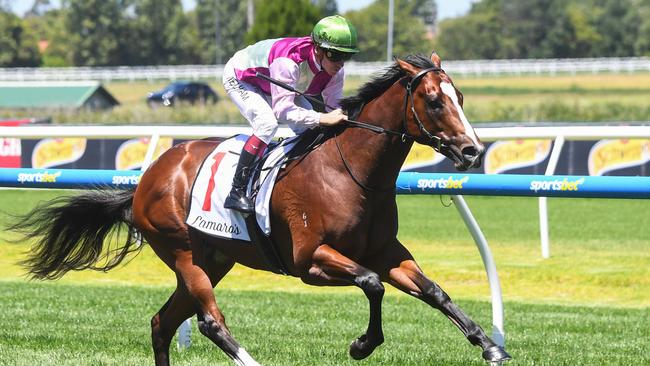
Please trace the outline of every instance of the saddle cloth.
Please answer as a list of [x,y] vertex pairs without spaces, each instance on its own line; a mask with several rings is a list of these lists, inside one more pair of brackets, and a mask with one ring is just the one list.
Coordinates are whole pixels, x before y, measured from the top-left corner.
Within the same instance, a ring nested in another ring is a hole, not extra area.
[[[248,137],[244,135],[238,135],[220,143],[211,154],[207,156],[200,169],[192,188],[190,208],[186,223],[190,226],[204,233],[223,238],[250,241],[243,216],[239,212],[223,208],[224,201],[231,190],[234,173],[239,159],[239,155]],[[270,198],[277,175],[282,165],[281,161],[293,147],[296,141],[296,136],[282,141],[269,153],[259,177],[259,189],[255,201],[256,221],[266,235],[270,235]],[[250,195],[252,182],[247,189]]]

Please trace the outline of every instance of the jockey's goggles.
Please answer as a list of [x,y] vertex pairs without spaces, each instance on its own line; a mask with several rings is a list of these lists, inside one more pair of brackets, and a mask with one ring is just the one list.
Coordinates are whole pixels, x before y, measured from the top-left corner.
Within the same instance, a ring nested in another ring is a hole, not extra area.
[[338,62],[342,61],[344,62],[350,60],[354,53],[352,53],[342,52],[330,49],[326,49],[325,51],[325,55],[330,61],[334,62]]

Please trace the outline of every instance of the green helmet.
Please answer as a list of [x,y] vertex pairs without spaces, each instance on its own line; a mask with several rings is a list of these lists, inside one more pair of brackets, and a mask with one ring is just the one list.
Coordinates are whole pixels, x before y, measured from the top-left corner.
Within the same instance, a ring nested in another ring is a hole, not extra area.
[[311,36],[314,43],[319,46],[325,49],[329,49],[347,53],[358,53],[357,42],[357,33],[355,27],[343,17],[339,15],[324,17],[314,27]]

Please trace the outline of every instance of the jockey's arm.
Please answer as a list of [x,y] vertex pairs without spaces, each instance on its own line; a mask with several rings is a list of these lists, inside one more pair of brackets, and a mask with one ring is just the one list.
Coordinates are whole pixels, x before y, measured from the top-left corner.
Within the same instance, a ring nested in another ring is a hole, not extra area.
[[[303,108],[296,105],[294,101],[295,97],[294,93],[276,85],[271,83],[270,87],[271,91],[272,105],[273,112],[278,120],[291,122],[308,126],[310,128],[316,127],[319,123],[321,114],[313,110]],[[276,58],[269,67],[270,77],[285,83],[295,88],[300,75],[299,66],[292,60],[288,58]]]

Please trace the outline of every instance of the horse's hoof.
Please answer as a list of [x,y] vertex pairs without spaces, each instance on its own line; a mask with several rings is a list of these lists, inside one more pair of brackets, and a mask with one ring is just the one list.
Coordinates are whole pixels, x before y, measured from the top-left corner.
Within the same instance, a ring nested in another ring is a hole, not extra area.
[[503,362],[511,360],[511,356],[500,346],[495,345],[483,351],[482,356],[486,361],[493,363]]
[[380,345],[383,341],[379,342],[375,344],[371,344],[368,340],[366,335],[364,334],[352,342],[349,349],[349,353],[352,358],[356,360],[360,360],[364,359],[369,356],[373,352],[376,347]]

